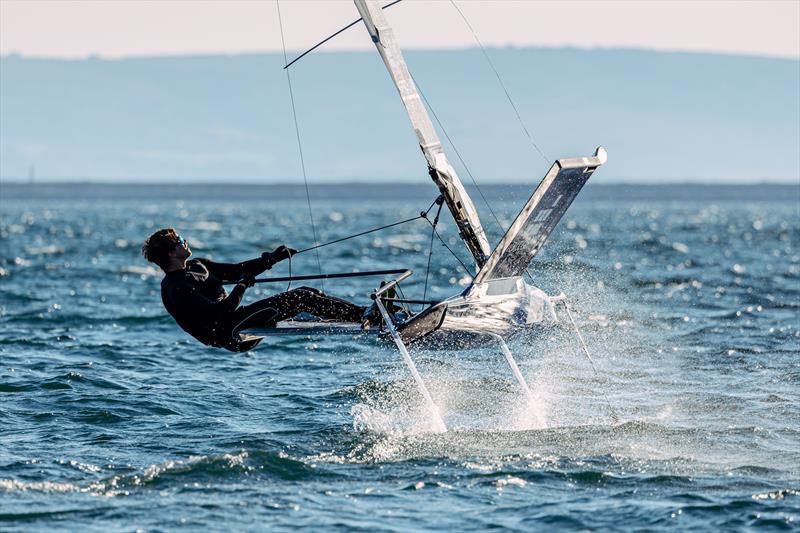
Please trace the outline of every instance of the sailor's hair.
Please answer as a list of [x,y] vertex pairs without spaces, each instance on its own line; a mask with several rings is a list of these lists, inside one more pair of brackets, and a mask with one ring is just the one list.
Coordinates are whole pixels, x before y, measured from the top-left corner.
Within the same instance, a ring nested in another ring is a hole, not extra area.
[[165,228],[157,231],[146,239],[142,247],[142,255],[149,261],[156,264],[164,270],[169,264],[169,253],[173,251],[178,241],[178,233],[172,228]]

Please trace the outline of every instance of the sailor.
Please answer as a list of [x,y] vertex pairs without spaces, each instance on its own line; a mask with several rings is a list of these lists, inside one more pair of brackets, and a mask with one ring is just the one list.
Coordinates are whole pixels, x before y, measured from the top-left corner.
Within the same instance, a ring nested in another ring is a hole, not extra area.
[[[305,312],[320,318],[340,321],[364,323],[368,326],[376,322],[377,311],[325,294],[314,288],[302,287],[278,294],[249,305],[240,305],[246,289],[254,285],[255,277],[279,262],[298,252],[282,244],[272,252],[265,252],[258,258],[234,264],[214,262],[205,258],[189,259],[192,254],[189,243],[171,228],[157,230],[143,243],[142,256],[159,266],[166,273],[160,285],[163,305],[181,328],[204,344],[237,352],[248,351],[257,345],[262,338],[242,341],[237,333],[243,329],[255,327],[266,328],[275,327],[276,323]],[[226,293],[223,282],[237,282],[231,293]]]

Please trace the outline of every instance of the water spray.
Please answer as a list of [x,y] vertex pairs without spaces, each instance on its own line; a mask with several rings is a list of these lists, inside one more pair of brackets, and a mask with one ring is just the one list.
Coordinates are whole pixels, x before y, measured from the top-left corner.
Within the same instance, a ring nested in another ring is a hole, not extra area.
[[436,427],[436,432],[446,432],[447,430],[438,408],[434,402],[403,341],[393,324],[392,319],[389,313],[381,300],[381,295],[398,284],[402,280],[411,275],[411,271],[407,271],[404,275],[391,282],[388,283],[373,293],[372,296],[382,316],[385,325],[391,335],[414,379],[426,403]]
[[[583,351],[589,361],[594,373],[596,377],[599,377],[599,373],[595,365],[590,353],[572,313],[570,305],[564,292],[561,292],[559,295],[551,298],[551,302],[562,302],[575,331]],[[603,390],[603,395],[609,409],[612,420],[615,424],[619,422],[619,419],[608,397],[607,393]]]
[[[513,356],[504,339],[500,335],[492,333],[487,333],[499,342],[500,346],[513,373],[519,384],[525,393],[531,406],[535,405],[535,399],[531,390],[523,376]],[[543,428],[547,428],[546,422],[540,414],[536,413],[537,420],[542,427]]]

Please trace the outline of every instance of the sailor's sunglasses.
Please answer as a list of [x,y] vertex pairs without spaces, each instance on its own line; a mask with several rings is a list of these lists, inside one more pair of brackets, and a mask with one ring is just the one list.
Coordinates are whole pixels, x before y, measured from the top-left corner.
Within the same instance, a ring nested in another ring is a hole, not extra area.
[[177,236],[177,245],[181,246],[182,247],[187,248],[187,242],[183,237],[179,236]]

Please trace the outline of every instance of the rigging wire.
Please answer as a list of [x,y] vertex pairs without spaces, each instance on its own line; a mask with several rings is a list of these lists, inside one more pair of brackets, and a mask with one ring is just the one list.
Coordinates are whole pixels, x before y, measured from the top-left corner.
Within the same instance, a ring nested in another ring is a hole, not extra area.
[[[400,302],[400,308],[406,313],[410,316],[412,315],[409,304],[405,302]],[[396,285],[398,292],[403,300],[407,300],[400,283]],[[390,302],[390,305],[396,304],[396,302]]]
[[[596,377],[599,377],[599,373],[597,369],[586,344],[571,311],[571,307],[563,291],[558,297],[563,301],[566,312],[574,328],[583,351],[590,363]],[[611,415],[613,422],[618,424],[619,418],[609,399],[607,392],[603,389],[603,394]]]
[[[477,182],[457,147],[439,118],[435,110],[426,97],[418,82],[412,76],[412,80],[416,86],[425,104],[430,110],[433,116],[455,153],[499,228],[501,233],[505,234],[506,230],[500,221]],[[495,67],[482,43],[466,17],[457,5],[454,0],[449,0],[458,12],[472,33],[484,56],[493,71],[517,117],[520,124],[532,145],[544,160],[547,165],[550,161],[535,142],[525,124],[498,71]],[[524,272],[533,284],[534,278],[528,267]],[[458,261],[464,266],[464,264],[447,245],[445,245]]]
[[[458,158],[487,207],[501,231],[503,234],[505,230],[481,189],[466,163],[462,157],[457,147],[450,137],[447,131],[416,80],[412,75],[411,77],[417,89],[425,104],[431,112],[434,118],[448,141],[452,147]],[[431,223],[433,231],[445,247],[456,259],[461,265],[467,273],[472,272],[447,244],[437,231],[435,226]]]
[[[422,300],[425,300],[427,296],[428,283],[431,264],[433,243],[434,239],[434,232],[437,225],[439,221],[440,214],[443,206],[443,197],[441,196],[436,200],[439,204],[438,210],[436,215],[432,224],[432,229],[431,233],[428,257],[425,280],[423,295]],[[442,199],[441,203],[438,199]]]
[[[323,243],[298,251],[294,255],[338,243],[368,234],[404,224],[415,221],[419,219],[424,219],[430,223],[428,216],[435,205],[439,206],[432,226],[434,231],[438,222],[444,201],[443,195],[439,195],[430,205],[426,210],[421,212],[418,216],[370,229],[327,242]],[[425,289],[423,299],[424,301],[426,296],[429,276],[432,251],[433,239],[434,235],[432,231],[431,238],[431,248],[429,252],[425,281]],[[289,277],[291,278],[291,256],[289,259]],[[463,262],[450,250],[456,258],[462,265],[466,269]],[[291,279],[290,280],[288,290],[291,285]],[[402,298],[405,298],[401,291]]]
[[471,271],[454,251],[450,247],[441,236],[438,231],[429,220],[425,219],[429,222],[428,223],[432,225],[434,232],[441,242],[442,244],[460,264],[466,273],[469,274]]
[[[433,237],[436,236],[442,244],[458,262],[468,275],[470,270],[457,254],[456,254],[439,233],[437,227],[444,202],[441,194],[429,206],[426,210],[421,212],[418,216],[396,222],[382,226],[373,228],[344,237],[303,249],[292,255],[295,255],[338,243],[361,236],[418,220],[423,219],[431,225],[432,230],[431,239],[431,243],[426,271],[424,294],[422,300],[426,299],[430,271]],[[435,205],[439,206],[433,222],[429,219],[428,215]],[[289,258],[290,276],[291,278],[291,258]]]
[[[373,228],[337,239],[300,250],[295,255],[338,243],[361,236],[418,220],[423,219],[431,225],[432,229],[432,240],[434,235],[439,239],[442,244],[459,263],[467,274],[470,270],[457,254],[456,254],[439,233],[437,227],[443,205],[443,198],[440,194],[429,206],[426,210],[421,212],[418,216]],[[429,252],[428,265],[426,270],[425,287],[425,296],[427,293],[427,287],[430,270],[431,255]],[[428,216],[435,205],[439,206],[438,211],[432,223]]]
[[[288,69],[288,68],[311,52],[332,39],[363,20],[362,18],[359,18],[316,44],[302,53],[297,57],[287,64],[284,60],[285,65],[283,69]],[[381,9],[386,9],[393,6],[403,0],[395,0],[388,4],[384,5]]]
[[466,171],[472,182],[494,219],[503,234],[505,229],[486,198],[469,168],[460,153],[457,147],[449,135],[434,109],[431,105],[417,81],[412,75],[411,77],[417,89],[425,104],[431,112],[433,116],[443,133],[445,137],[452,147],[457,157]]
[[[423,217],[430,223],[427,219],[427,214],[432,208],[436,201],[424,212],[419,216],[397,222],[324,243],[320,244],[318,240],[311,201],[299,127],[291,80],[288,67],[329,40],[358,23],[361,19],[354,21],[334,34],[317,44],[296,58],[292,62],[288,62],[280,6],[280,0],[276,0],[276,5],[279,22],[287,83],[289,89],[298,148],[305,187],[306,197],[314,242],[314,246],[303,249],[299,253],[315,250],[319,273],[321,273],[321,261],[318,250],[319,248],[416,220]],[[455,144],[433,108],[416,81],[412,78],[425,103],[431,111],[435,119],[471,180],[501,231],[505,230]],[[471,25],[454,1],[450,0],[452,4],[472,32],[475,39],[503,89],[509,102],[512,106],[522,127],[531,143],[547,162],[547,158],[535,142],[527,129],[515,104],[481,42]],[[471,272],[464,263],[447,244],[438,232],[436,226],[439,216],[438,211],[436,219],[432,225],[431,248],[434,234],[462,266],[466,272]],[[429,253],[425,284],[426,295],[430,268],[431,252]],[[396,0],[382,7],[383,9],[393,6],[402,0]],[[439,213],[443,204],[440,203]]]
[[498,71],[491,60],[486,50],[474,29],[464,14],[455,2],[455,0],[450,0],[450,2],[457,11],[469,29],[501,86],[509,103],[512,107],[522,128],[531,144],[548,165],[551,160],[545,155],[541,148],[537,145],[525,124],[517,107],[513,101],[508,90],[505,85]]
[[426,218],[428,214],[433,207],[437,203],[438,199],[430,205],[428,209],[422,212],[418,216],[396,222],[386,225],[374,228],[331,241],[325,243],[317,244],[314,246],[300,250],[294,255],[334,244],[375,232],[417,220],[421,218]]
[[288,258],[288,277],[290,278],[287,285],[286,292],[287,292],[291,289],[292,279],[292,255],[290,254]]
[[[312,234],[315,245],[318,243],[317,235],[311,202],[308,182],[302,147],[300,132],[289,70],[285,69],[292,109],[294,123],[301,166],[304,180],[308,210],[312,228]],[[276,4],[282,44],[284,60],[284,64],[286,64],[287,58],[286,48],[280,6],[280,0],[276,0]],[[319,273],[322,274],[321,262],[318,250],[316,256]],[[324,292],[324,281],[321,281],[322,288]]]

